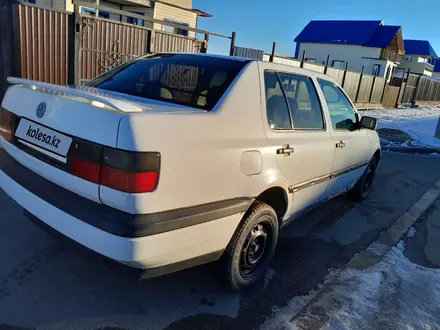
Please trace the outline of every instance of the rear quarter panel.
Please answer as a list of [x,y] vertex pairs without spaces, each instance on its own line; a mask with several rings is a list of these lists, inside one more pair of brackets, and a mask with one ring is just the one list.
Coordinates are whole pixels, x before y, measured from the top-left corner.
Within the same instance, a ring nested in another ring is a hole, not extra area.
[[[211,112],[179,113],[144,113],[131,115],[123,118],[120,124],[117,147],[122,149],[144,151],[156,151],[161,153],[161,167],[158,187],[155,192],[135,195],[126,194],[124,201],[131,206],[131,213],[148,213],[191,206],[239,197],[256,197],[267,188],[275,186],[284,186],[287,192],[288,184],[286,178],[279,175],[273,154],[265,137],[261,116],[260,82],[257,62],[250,62],[239,75],[235,81]],[[244,151],[258,151],[261,155],[261,170],[259,174],[249,175],[242,174],[241,157]],[[119,198],[121,194],[116,194],[108,188],[102,187],[100,196],[104,203]]]

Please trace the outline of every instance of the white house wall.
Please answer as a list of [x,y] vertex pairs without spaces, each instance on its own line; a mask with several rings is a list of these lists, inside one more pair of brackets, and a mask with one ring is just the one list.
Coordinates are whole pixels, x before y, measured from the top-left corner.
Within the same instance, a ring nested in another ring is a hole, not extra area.
[[192,9],[192,0],[160,0],[163,2],[169,3],[185,8]]
[[[193,12],[167,5],[162,3],[156,2],[155,5],[155,18],[161,20],[168,19],[179,22],[187,23],[191,27],[196,28],[197,24],[197,14]],[[155,22],[154,27],[157,30],[162,30],[162,25]],[[189,37],[195,37],[195,33],[190,31],[189,32]]]
[[[408,70],[409,68],[411,72],[428,76],[432,76],[432,72],[425,70],[426,64],[428,63],[423,62],[419,62],[419,58],[425,58],[418,55],[414,55],[410,56],[411,55],[404,55],[406,56],[402,56],[402,58],[401,62],[398,67],[399,69],[403,69]],[[411,58],[411,61],[407,61],[406,58]]]
[[357,72],[361,72],[363,65],[364,67],[364,73],[371,74],[373,73],[373,66],[377,64],[381,65],[379,76],[383,77],[385,76],[389,61],[379,60],[381,49],[379,48],[367,47],[352,45],[317,44],[311,43],[301,43],[299,49],[298,55],[300,60],[302,57],[303,51],[306,50],[306,58],[312,58],[316,59],[316,63],[325,65],[328,55],[330,55],[330,61],[329,65],[331,66],[333,60],[348,62],[348,70]]

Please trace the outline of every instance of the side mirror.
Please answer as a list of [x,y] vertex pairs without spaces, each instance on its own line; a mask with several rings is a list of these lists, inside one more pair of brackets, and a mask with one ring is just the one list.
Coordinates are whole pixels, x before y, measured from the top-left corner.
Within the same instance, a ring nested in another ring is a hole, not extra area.
[[375,130],[377,125],[377,119],[372,117],[366,116],[362,116],[359,123],[360,128],[364,128],[372,130]]

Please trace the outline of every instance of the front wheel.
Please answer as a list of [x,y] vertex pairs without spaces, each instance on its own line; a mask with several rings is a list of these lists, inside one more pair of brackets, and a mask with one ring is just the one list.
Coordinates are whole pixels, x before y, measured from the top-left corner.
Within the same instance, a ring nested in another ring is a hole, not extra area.
[[227,276],[233,290],[238,290],[249,287],[264,278],[277,244],[279,225],[277,216],[273,208],[266,204],[261,202],[255,202],[246,213],[240,225],[230,243],[226,251],[224,260],[226,264]]
[[367,198],[372,189],[376,172],[377,164],[377,160],[374,156],[369,163],[365,171],[354,187],[350,190],[347,194],[350,199],[354,201],[361,201]]

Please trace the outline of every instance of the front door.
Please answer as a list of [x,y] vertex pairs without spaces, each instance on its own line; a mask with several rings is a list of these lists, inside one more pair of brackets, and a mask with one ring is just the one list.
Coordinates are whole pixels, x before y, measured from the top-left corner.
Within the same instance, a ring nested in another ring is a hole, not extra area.
[[331,197],[343,192],[357,182],[366,168],[371,157],[369,138],[365,129],[354,129],[356,121],[355,111],[353,106],[343,91],[337,86],[331,82],[318,79],[319,84],[326,102],[331,121],[331,132],[333,140],[335,154],[331,180],[327,190],[326,197]]
[[333,141],[325,120],[314,83],[309,77],[297,74],[271,71],[267,70],[261,75],[264,75],[266,102],[266,117],[263,116],[267,138],[271,146],[279,168],[290,182],[289,193],[293,194],[293,203],[285,216],[292,215],[322,201],[325,192],[329,182],[329,176],[333,167],[334,149]]

